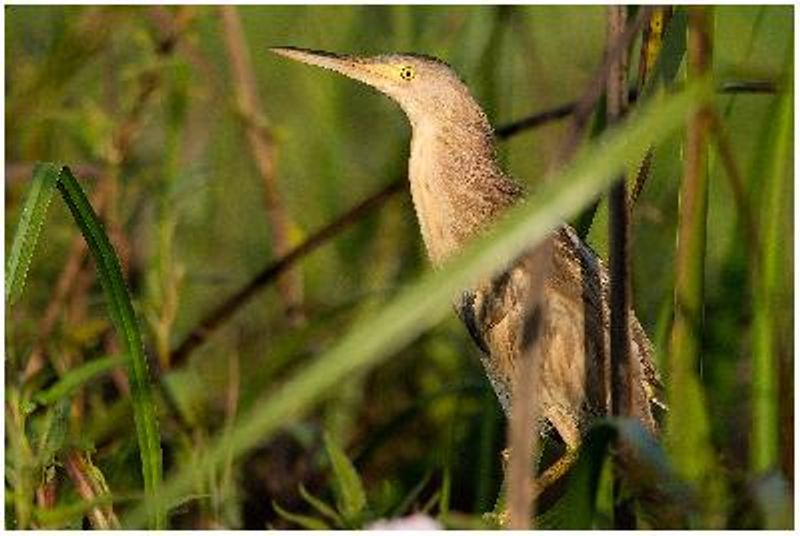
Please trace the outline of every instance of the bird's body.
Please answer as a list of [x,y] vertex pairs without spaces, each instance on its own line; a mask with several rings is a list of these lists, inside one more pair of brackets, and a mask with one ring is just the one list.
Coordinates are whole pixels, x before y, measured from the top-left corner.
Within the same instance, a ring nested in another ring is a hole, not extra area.
[[[569,448],[579,445],[581,431],[593,417],[609,412],[609,321],[607,273],[601,261],[566,224],[552,233],[545,244],[534,245],[504,270],[466,290],[455,308],[482,352],[482,363],[507,415],[512,404],[512,386],[522,353],[527,350],[523,341],[536,277],[544,279],[537,302],[544,312],[539,332],[535,393],[540,406],[538,414],[550,422]],[[291,48],[272,49],[289,58],[331,69],[379,89],[401,105],[412,125],[409,177],[413,202],[429,258],[437,268],[462,249],[465,244],[496,221],[511,206],[524,197],[523,189],[500,169],[496,160],[493,131],[487,118],[459,77],[444,62],[423,56],[395,54],[370,58],[343,56]],[[653,433],[656,427],[651,408],[659,382],[652,361],[651,345],[634,314],[629,315],[632,359],[633,413]]]

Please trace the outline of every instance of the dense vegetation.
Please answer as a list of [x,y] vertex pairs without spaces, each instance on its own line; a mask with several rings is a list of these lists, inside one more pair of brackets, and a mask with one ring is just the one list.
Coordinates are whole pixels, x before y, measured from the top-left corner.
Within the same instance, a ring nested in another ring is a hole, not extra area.
[[[6,312],[5,371],[6,527],[110,528],[119,526],[187,528],[358,527],[423,511],[447,527],[492,527],[503,480],[500,451],[506,446],[506,422],[467,334],[448,305],[458,286],[517,252],[520,236],[540,237],[561,217],[576,222],[599,255],[608,255],[607,207],[585,210],[624,168],[632,191],[648,146],[654,154],[630,221],[633,304],[655,347],[670,406],[661,443],[655,444],[624,420],[602,421],[589,433],[577,468],[538,502],[538,526],[607,527],[615,523],[608,447],[614,438],[643,452],[625,491],[636,496],[638,526],[791,528],[793,471],[793,7],[714,7],[707,28],[692,28],[684,8],[675,10],[655,51],[645,80],[639,77],[641,30],[630,47],[629,84],[639,95],[620,131],[607,128],[602,98],[591,103],[575,157],[562,161],[574,129],[574,103],[586,96],[608,49],[604,7],[148,7],[14,7],[6,8]],[[275,44],[363,54],[413,50],[443,58],[461,74],[497,128],[502,165],[531,191],[533,202],[444,272],[430,273],[404,179],[410,127],[389,99],[330,73],[288,62],[266,51]],[[694,170],[707,182],[707,200],[694,209],[701,226],[687,230],[677,201],[687,195],[687,153],[700,149],[708,161]],[[686,67],[693,30],[708,34],[711,82]],[[694,146],[689,132],[703,102],[706,133]],[[677,251],[691,242],[696,262],[677,262]],[[533,125],[509,126],[537,114]]]

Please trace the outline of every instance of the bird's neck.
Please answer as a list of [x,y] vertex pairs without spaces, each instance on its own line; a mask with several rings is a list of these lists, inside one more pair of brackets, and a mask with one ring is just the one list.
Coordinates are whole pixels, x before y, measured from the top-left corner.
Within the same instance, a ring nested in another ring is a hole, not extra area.
[[409,176],[413,201],[428,255],[434,265],[438,266],[460,250],[469,239],[488,226],[499,214],[516,200],[520,193],[520,188],[503,174],[496,163],[492,129],[482,112],[478,108],[477,113],[452,120],[412,121],[412,138],[409,165]]

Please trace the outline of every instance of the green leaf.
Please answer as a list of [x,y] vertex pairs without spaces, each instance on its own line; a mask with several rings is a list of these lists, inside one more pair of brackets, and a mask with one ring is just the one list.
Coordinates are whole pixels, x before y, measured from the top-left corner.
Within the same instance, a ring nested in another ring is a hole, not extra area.
[[77,389],[94,378],[118,366],[127,364],[127,356],[123,355],[114,355],[91,360],[74,369],[69,371],[60,378],[57,382],[47,389],[38,393],[34,396],[34,400],[41,405],[49,405],[61,399],[69,396]]
[[[381,310],[365,318],[342,337],[334,347],[305,366],[285,382],[265,400],[243,415],[230,432],[216,439],[198,463],[182,468],[165,487],[165,500],[185,492],[202,474],[225,462],[231,454],[240,456],[275,433],[289,418],[307,410],[347,379],[377,365],[452,311],[452,299],[479,276],[495,269],[542,239],[555,227],[572,216],[607,189],[628,160],[637,157],[648,147],[665,139],[681,126],[687,113],[711,96],[711,85],[707,81],[689,85],[686,90],[671,97],[657,96],[582,151],[571,164],[565,167],[526,202],[515,208],[492,230],[468,246],[459,257],[442,269],[426,274],[415,284],[403,291]],[[129,512],[129,523],[134,524],[143,516],[142,508]]]
[[148,506],[151,527],[156,529],[165,527],[166,517],[162,501],[159,496],[162,477],[162,455],[155,403],[140,331],[129,293],[122,276],[119,260],[98,218],[82,189],[67,166],[61,169],[57,186],[81,231],[95,261],[98,273],[106,298],[108,310],[118,335],[122,341],[129,356],[129,372],[134,418],[139,446],[146,500]]
[[32,181],[13,240],[6,268],[6,297],[7,305],[12,305],[19,297],[23,291],[27,275],[40,232],[48,209],[59,173],[58,167],[50,163],[38,163],[34,169]]
[[323,521],[313,517],[289,512],[279,507],[277,503],[273,500],[272,505],[275,511],[283,518],[288,521],[295,523],[304,529],[313,530],[330,530],[330,527]]
[[366,496],[361,479],[350,461],[345,454],[327,432],[324,438],[326,450],[331,463],[335,479],[335,488],[339,509],[347,520],[353,520],[366,508]]
[[39,440],[38,453],[37,453],[41,464],[45,466],[52,464],[56,453],[60,450],[63,445],[67,435],[68,429],[68,419],[70,407],[70,401],[64,397],[47,412],[44,430]]

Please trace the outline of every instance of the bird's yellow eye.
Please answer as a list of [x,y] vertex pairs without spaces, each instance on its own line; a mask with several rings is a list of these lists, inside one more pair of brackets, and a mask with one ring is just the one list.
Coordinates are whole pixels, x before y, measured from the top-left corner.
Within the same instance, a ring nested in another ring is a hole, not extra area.
[[403,80],[408,81],[412,80],[416,74],[414,68],[410,66],[403,66],[400,70],[400,76]]

